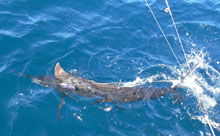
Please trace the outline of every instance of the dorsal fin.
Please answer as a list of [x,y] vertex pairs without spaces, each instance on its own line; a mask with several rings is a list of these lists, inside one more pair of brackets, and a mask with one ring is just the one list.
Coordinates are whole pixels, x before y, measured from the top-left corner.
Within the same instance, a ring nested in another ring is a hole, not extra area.
[[67,75],[69,74],[65,71],[64,70],[60,65],[60,63],[58,62],[55,67],[54,74],[56,76]]

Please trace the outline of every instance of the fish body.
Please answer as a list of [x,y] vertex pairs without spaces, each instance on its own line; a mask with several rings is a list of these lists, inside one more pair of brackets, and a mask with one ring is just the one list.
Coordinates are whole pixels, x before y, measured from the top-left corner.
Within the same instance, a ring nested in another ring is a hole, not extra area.
[[47,87],[54,88],[59,91],[62,95],[62,100],[59,105],[58,112],[58,117],[60,117],[61,113],[61,108],[65,102],[64,101],[65,96],[67,96],[75,100],[74,95],[78,95],[86,97],[98,97],[97,101],[102,102],[109,102],[120,103],[135,102],[141,100],[151,99],[155,99],[159,97],[164,96],[169,93],[175,93],[176,91],[176,87],[174,88],[155,88],[151,87],[147,88],[131,87],[121,87],[113,84],[105,83],[100,83],[80,77],[69,74],[61,67],[59,63],[57,63],[54,70],[54,75],[52,76],[46,76],[48,75],[40,76],[32,76],[15,72],[26,77],[31,78],[33,82],[42,86]]
[[65,88],[69,89],[73,92],[74,90],[74,94],[77,94],[88,97],[93,97],[97,96],[101,97],[103,101],[112,102],[118,102],[122,103],[127,102],[134,102],[139,100],[152,99],[159,98],[157,97],[163,96],[169,93],[175,92],[175,89],[169,88],[155,88],[149,87],[149,88],[129,87],[121,87],[114,85],[106,83],[99,83],[94,81],[79,77],[71,75],[64,71],[64,69],[59,65],[61,64],[57,63],[55,69],[55,76],[57,83],[60,86],[57,88],[63,88],[62,84],[65,84]]

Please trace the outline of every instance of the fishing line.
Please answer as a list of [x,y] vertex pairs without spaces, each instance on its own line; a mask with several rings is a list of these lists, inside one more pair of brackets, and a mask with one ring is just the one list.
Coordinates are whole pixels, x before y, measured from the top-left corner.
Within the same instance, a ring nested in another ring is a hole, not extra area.
[[[190,64],[188,64],[184,48],[183,47],[181,39],[179,35],[178,30],[171,11],[170,8],[169,3],[168,5],[168,0],[165,0],[167,7],[168,8],[164,11],[168,11],[170,15],[173,22],[174,27],[176,31],[178,38],[180,44],[185,57],[186,63],[188,66],[190,70],[181,80],[181,82],[173,87],[173,88],[178,87],[180,83],[182,83],[187,76],[194,71],[194,70],[198,65],[201,62],[198,62],[191,70],[189,65]],[[176,55],[165,34],[159,23],[152,10],[148,2],[148,0],[145,0],[146,3],[153,17],[157,24],[165,39],[176,60],[180,66],[181,68],[181,65]],[[206,118],[213,136],[216,136],[213,129],[212,125],[209,118],[208,112],[203,105],[203,102],[198,98],[201,109],[205,112],[205,118]]]
[[216,136],[213,129],[212,125],[210,121],[208,113],[206,109],[203,104],[202,100],[199,99],[199,103],[200,107],[205,113],[205,119],[207,119],[207,121],[213,136]]
[[[178,35],[179,42],[181,46],[182,50],[183,51],[186,62],[187,66],[188,64],[189,70],[190,68],[190,67],[187,61],[187,60],[184,48],[183,47],[181,39],[179,35],[178,28],[177,30],[176,24],[173,17],[168,1],[169,0],[165,0],[167,7],[167,9],[166,9],[169,13],[173,22],[174,27],[176,31],[177,37]],[[205,117],[207,121],[213,136],[215,136],[215,134],[211,123],[209,117],[208,112],[204,106],[203,105],[202,99],[201,101],[199,98],[199,103],[202,110],[203,108],[204,114],[205,112]],[[198,63],[184,76],[181,81],[182,81],[196,68],[200,62]]]
[[173,49],[172,48],[172,47],[165,34],[158,21],[151,8],[147,0],[145,0],[146,3],[153,17],[157,24],[165,39],[168,45],[174,56],[176,60],[180,66],[181,68],[181,65]]
[[183,84],[183,82],[186,78],[186,77],[192,73],[197,67],[200,63],[202,61],[199,62],[191,69],[185,74],[187,75],[185,75],[181,78],[180,82],[173,86],[172,88],[175,89],[179,87],[182,82]]
[[167,7],[167,9],[165,11],[169,12],[171,19],[172,19],[175,30],[178,37],[178,39],[182,49],[186,62],[186,63],[188,66],[190,70],[190,67],[188,63],[185,51],[183,46],[182,41],[179,35],[178,28],[177,30],[176,24],[173,17],[171,10],[169,5],[168,0],[165,0]]

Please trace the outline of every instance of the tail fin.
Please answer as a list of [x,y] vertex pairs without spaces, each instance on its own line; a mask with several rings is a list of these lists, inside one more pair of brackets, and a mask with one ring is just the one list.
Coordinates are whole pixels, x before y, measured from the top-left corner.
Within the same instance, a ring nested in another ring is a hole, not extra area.
[[63,75],[66,76],[64,75],[69,75],[60,65],[60,63],[58,62],[55,67],[54,74],[55,76],[59,76]]

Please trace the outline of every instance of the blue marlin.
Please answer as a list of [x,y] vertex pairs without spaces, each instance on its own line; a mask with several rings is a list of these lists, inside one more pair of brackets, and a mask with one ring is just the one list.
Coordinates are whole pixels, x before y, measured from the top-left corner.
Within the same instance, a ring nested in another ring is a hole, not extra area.
[[159,97],[164,96],[169,93],[176,93],[176,87],[170,88],[156,88],[148,87],[150,88],[130,87],[123,87],[119,86],[109,83],[100,83],[80,77],[72,75],[66,72],[60,65],[60,63],[57,63],[54,70],[54,76],[32,76],[24,74],[21,75],[31,78],[33,82],[42,86],[47,87],[54,88],[60,92],[62,96],[62,100],[59,104],[58,113],[58,118],[61,114],[61,108],[65,102],[64,99],[66,95],[72,99],[75,99],[73,95],[78,95],[86,97],[92,97],[90,98],[96,97],[98,102],[109,102],[120,103],[135,102],[140,100],[155,99]]

